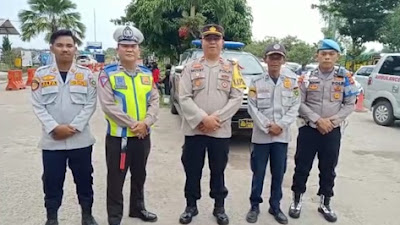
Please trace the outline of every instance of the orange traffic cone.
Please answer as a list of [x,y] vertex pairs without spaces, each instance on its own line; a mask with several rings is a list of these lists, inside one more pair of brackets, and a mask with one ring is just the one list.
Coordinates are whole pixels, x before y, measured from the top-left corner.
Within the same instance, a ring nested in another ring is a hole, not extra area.
[[364,94],[365,93],[361,92],[358,98],[355,109],[356,112],[366,112],[368,111],[363,105],[364,98]]

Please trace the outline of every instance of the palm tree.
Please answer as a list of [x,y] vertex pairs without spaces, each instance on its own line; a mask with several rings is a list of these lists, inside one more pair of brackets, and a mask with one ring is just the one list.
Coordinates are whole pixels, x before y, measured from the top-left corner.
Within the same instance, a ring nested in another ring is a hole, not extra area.
[[77,9],[77,5],[70,0],[29,0],[28,3],[30,7],[30,10],[23,10],[18,14],[19,18],[22,23],[21,29],[22,29],[22,41],[28,41],[42,32],[46,32],[45,40],[48,42],[52,33],[63,28],[72,30],[77,38],[77,44],[81,45],[84,37],[86,28],[84,24],[80,22],[81,17],[80,13],[72,11]]
[[[207,19],[203,14],[198,11],[205,6],[207,3],[211,9],[212,8],[218,21],[214,21],[217,23],[221,23],[226,16],[230,13],[230,8],[232,8],[228,5],[233,3],[229,0],[214,0],[210,1],[202,0],[180,0],[180,10],[182,10],[182,17],[180,21],[181,27],[182,28],[190,33],[193,38],[197,38],[201,32],[199,30],[202,25],[204,25]],[[224,24],[219,24],[222,25]]]

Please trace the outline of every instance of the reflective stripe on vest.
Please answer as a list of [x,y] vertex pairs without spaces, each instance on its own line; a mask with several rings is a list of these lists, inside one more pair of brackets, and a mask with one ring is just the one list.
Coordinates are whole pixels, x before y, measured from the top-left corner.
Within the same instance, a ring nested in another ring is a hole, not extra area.
[[[122,71],[109,75],[109,81],[113,90],[116,105],[120,107],[122,111],[126,113],[130,117],[137,121],[142,121],[145,119],[147,112],[148,104],[151,94],[153,79],[151,75],[142,73],[138,73],[135,77],[128,76],[125,72]],[[130,131],[129,127],[122,127],[117,124],[113,119],[106,115],[106,119],[108,123],[107,133],[112,136],[117,137],[132,137],[137,136]]]

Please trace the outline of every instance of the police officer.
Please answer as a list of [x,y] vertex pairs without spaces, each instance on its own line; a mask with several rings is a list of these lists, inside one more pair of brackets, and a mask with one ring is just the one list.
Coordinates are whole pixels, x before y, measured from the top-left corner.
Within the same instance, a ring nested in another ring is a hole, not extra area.
[[295,122],[300,104],[299,89],[297,81],[297,75],[289,70],[285,70],[281,73],[281,67],[285,62],[286,51],[283,45],[277,44],[272,44],[267,47],[265,53],[264,60],[268,67],[268,71],[265,76],[252,80],[249,90],[249,98],[248,111],[252,118],[255,124],[253,128],[252,140],[251,167],[253,174],[250,200],[251,206],[250,210],[247,215],[246,220],[250,223],[256,223],[260,210],[258,205],[264,201],[261,197],[268,158],[270,160],[270,166],[272,175],[270,205],[269,212],[280,224],[287,224],[288,220],[280,208],[280,201],[282,197],[282,182],[286,168],[288,144],[290,140],[290,125]]
[[120,64],[112,64],[104,68],[99,77],[99,99],[107,121],[108,126],[106,140],[107,184],[107,203],[108,221],[110,225],[120,225],[123,214],[123,197],[122,192],[126,174],[128,169],[130,169],[131,177],[129,217],[139,218],[144,221],[150,222],[154,222],[158,219],[156,215],[146,210],[144,202],[144,186],[146,175],[146,165],[150,150],[150,133],[152,125],[156,122],[159,109],[159,95],[150,71],[144,67],[138,66],[137,61],[140,55],[140,50],[139,45],[144,39],[143,35],[137,28],[126,26],[117,29],[114,33],[114,39],[118,42],[117,53],[120,60]]
[[55,57],[54,64],[42,67],[37,70],[31,86],[32,90],[32,102],[34,112],[42,124],[42,137],[39,145],[42,150],[43,168],[43,184],[45,196],[45,205],[47,212],[47,220],[46,225],[58,225],[57,213],[62,201],[65,176],[67,162],[72,172],[77,188],[78,199],[82,209],[82,225],[97,225],[92,215],[93,193],[92,184],[93,180],[92,176],[93,170],[91,159],[92,149],[95,140],[90,131],[88,123],[96,108],[96,83],[90,70],[74,63],[74,57],[76,50],[76,39],[70,30],[59,30],[50,36],[50,48]]
[[331,198],[334,194],[333,189],[336,175],[335,170],[338,160],[341,138],[341,124],[353,111],[357,93],[357,89],[351,76],[352,75],[342,68],[335,69],[335,63],[339,60],[340,49],[339,45],[334,41],[329,39],[324,39],[321,43],[318,49],[317,56],[319,68],[302,78],[300,89],[301,91],[301,104],[299,112],[300,117],[299,124],[300,127],[297,142],[297,148],[295,156],[295,171],[292,188],[293,194],[293,202],[290,207],[289,211],[289,215],[294,218],[299,218],[301,212],[302,202],[302,196],[306,189],[306,183],[316,154],[318,154],[318,166],[320,173],[320,185],[318,193],[320,197],[320,205],[318,210],[328,222],[335,222],[338,218],[330,206]]
[[[186,173],[185,196],[187,202],[187,206],[184,212],[180,217],[180,223],[187,224],[191,222],[193,217],[198,214],[196,201],[201,197],[200,183],[206,150],[207,150],[211,173],[210,190],[210,197],[216,200],[215,202],[213,214],[217,219],[218,224],[229,224],[229,219],[225,212],[224,205],[224,200],[228,193],[224,180],[224,171],[227,165],[229,148],[229,142],[231,135],[231,119],[240,107],[242,100],[242,88],[243,81],[237,67],[233,69],[233,64],[220,57],[224,42],[223,38],[224,32],[223,27],[213,24],[202,27],[202,48],[204,52],[204,57],[199,58],[185,65],[180,82],[179,89],[179,102],[182,109],[183,119],[183,129],[185,138],[182,156],[182,162]],[[234,69],[236,73],[234,77],[233,73]]]

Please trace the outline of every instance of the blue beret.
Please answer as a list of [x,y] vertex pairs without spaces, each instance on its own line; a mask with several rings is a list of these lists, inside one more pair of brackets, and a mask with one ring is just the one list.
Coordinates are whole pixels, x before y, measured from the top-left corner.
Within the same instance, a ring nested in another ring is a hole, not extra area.
[[339,44],[333,40],[329,39],[325,39],[323,40],[322,40],[320,45],[318,49],[319,50],[334,50],[340,53],[341,52]]

